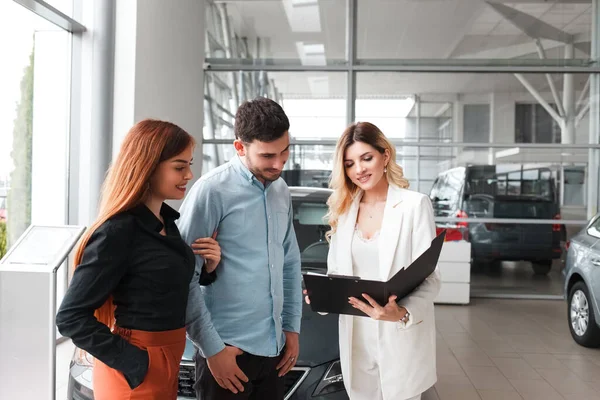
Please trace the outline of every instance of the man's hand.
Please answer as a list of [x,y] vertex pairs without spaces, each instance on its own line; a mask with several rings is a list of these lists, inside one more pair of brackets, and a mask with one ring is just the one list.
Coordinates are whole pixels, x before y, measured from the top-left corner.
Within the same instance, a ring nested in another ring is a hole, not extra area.
[[285,352],[276,368],[279,372],[279,377],[283,377],[285,375],[295,366],[299,352],[299,334],[294,332],[290,332],[284,331],[286,338]]
[[194,254],[199,255],[204,258],[205,262],[205,268],[208,273],[212,273],[217,267],[221,259],[221,249],[219,243],[215,240],[218,232],[214,232],[213,236],[210,238],[200,238],[195,241],[191,246]]
[[372,298],[366,294],[361,295],[367,300],[369,304],[366,303],[353,297],[349,297],[349,303],[355,308],[363,312],[373,319],[378,320],[394,322],[401,321],[408,311],[403,307],[398,306],[396,302],[397,296],[393,295],[389,297],[389,301],[385,306],[381,306]]
[[245,390],[242,382],[248,382],[248,378],[241,369],[237,365],[236,357],[243,354],[243,351],[238,348],[230,346],[226,346],[225,349],[213,356],[208,358],[207,361],[208,366],[213,376],[217,382],[222,388],[227,389],[236,394]]

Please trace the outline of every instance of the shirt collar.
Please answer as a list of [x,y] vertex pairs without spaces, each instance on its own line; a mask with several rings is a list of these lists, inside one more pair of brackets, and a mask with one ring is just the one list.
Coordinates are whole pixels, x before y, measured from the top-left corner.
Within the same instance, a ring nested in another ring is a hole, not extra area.
[[232,164],[236,170],[237,172],[241,174],[243,178],[250,182],[251,182],[256,179],[254,175],[247,167],[238,155],[235,155],[232,160]]
[[[159,232],[164,228],[163,224],[152,212],[146,205],[142,203],[129,211],[135,216],[145,225],[150,229],[154,231]],[[163,203],[161,207],[160,214],[163,218],[167,224],[179,218],[180,214],[168,205]]]

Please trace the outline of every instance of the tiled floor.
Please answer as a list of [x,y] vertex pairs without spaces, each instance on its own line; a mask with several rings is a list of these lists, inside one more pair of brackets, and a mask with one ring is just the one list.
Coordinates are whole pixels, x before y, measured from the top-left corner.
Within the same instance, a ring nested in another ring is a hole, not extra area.
[[563,264],[561,264],[561,260],[554,260],[552,270],[546,275],[535,275],[530,262],[502,262],[500,266],[489,263],[471,269],[471,296],[484,296],[492,294],[513,295],[540,295],[563,296],[564,290],[564,277],[562,273]]
[[566,319],[566,304],[561,301],[540,301],[473,299],[471,305],[462,307],[446,306],[436,306],[436,313],[438,336],[437,346],[439,382],[424,396],[424,400],[469,400],[473,399],[492,400],[509,400],[516,399],[535,400],[570,399],[587,400],[600,399],[600,350],[580,347],[571,338]]
[[[580,347],[571,339],[566,320],[566,304],[561,301],[537,301],[513,300],[474,299],[470,306],[436,306],[436,313],[438,336],[437,346],[438,362],[438,383],[423,396],[423,400],[545,400],[563,399],[570,400],[600,400],[600,350]],[[74,348],[70,342],[64,342],[58,348],[57,389],[57,400],[65,400],[68,366]]]

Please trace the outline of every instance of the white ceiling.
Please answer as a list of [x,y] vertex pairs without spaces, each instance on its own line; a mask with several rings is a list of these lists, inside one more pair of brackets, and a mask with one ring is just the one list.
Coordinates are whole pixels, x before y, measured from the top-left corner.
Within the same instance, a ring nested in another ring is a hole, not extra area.
[[[509,48],[499,54],[499,58],[512,58],[529,54],[533,57],[538,57],[532,40],[520,29],[483,0],[358,0],[357,21],[357,57],[364,59],[444,59],[467,55],[476,59],[480,51],[509,47],[513,44],[529,43],[529,47],[521,50],[520,54]],[[298,50],[298,43],[323,45],[327,60],[345,59],[346,38],[346,0],[259,0],[229,0],[215,2],[219,4],[226,4],[235,32],[249,41],[253,55],[256,51],[256,38],[261,39],[261,58],[298,59],[303,55]],[[545,2],[538,0],[509,0],[496,2],[527,14],[555,28],[576,36],[577,41],[588,41],[591,28],[591,0]],[[547,41],[545,47],[554,47],[560,43]],[[575,55],[588,58],[585,53]]]

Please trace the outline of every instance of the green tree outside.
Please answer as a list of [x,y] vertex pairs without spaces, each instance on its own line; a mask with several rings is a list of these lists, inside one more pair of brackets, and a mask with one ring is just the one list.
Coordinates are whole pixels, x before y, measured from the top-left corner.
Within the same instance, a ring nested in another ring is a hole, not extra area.
[[34,54],[32,49],[29,65],[24,70],[24,74],[20,84],[21,90],[21,98],[17,106],[17,114],[14,125],[13,134],[13,145],[11,156],[15,167],[10,176],[10,188],[7,195],[7,225],[8,230],[7,249],[18,240],[31,223],[31,203],[32,193],[31,189],[32,179],[32,130],[33,116]]
[[7,244],[7,229],[6,224],[4,221],[0,221],[0,259],[5,255],[8,249]]

